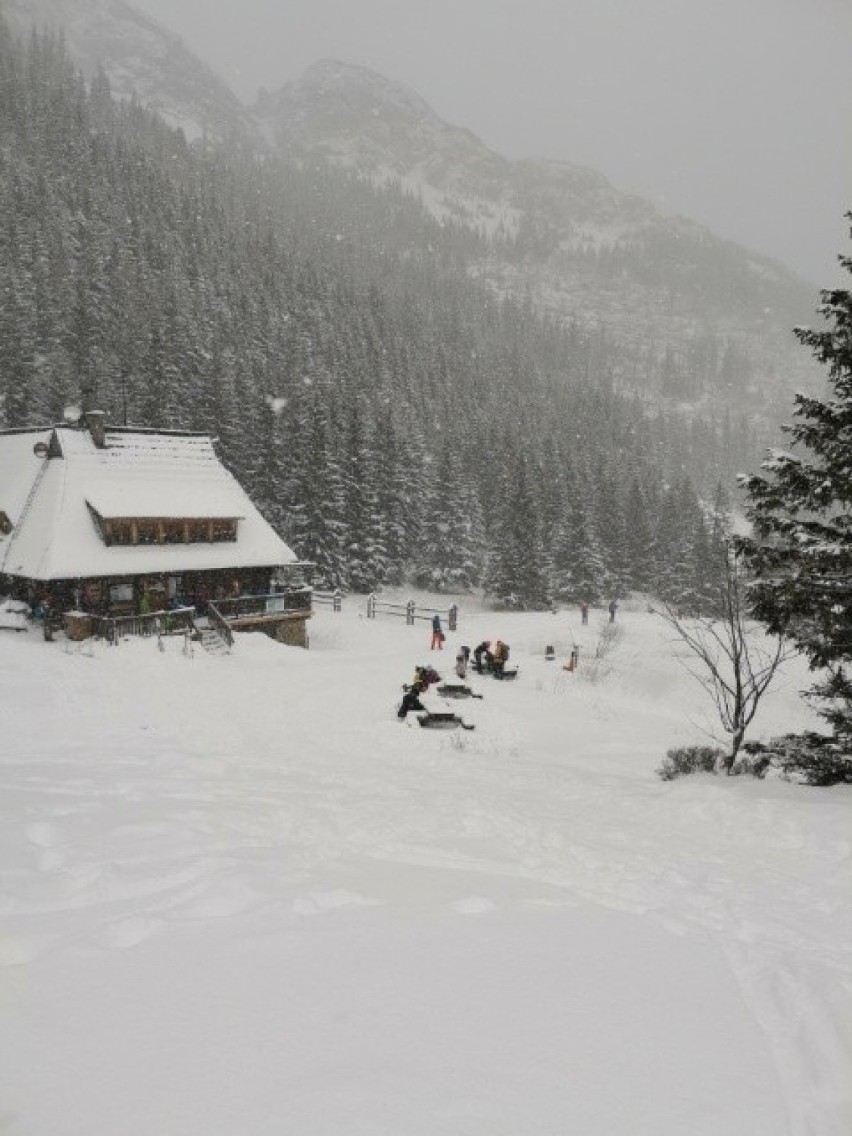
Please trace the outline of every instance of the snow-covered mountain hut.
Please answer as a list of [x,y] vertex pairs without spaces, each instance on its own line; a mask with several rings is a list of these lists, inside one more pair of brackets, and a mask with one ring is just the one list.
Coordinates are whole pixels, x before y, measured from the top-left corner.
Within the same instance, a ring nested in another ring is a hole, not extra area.
[[188,607],[235,628],[259,628],[285,642],[306,646],[306,620],[310,617],[311,597],[303,576],[305,566],[278,536],[217,456],[212,438],[203,434],[106,426],[101,412],[89,411],[75,424],[0,432],[0,592],[33,604],[47,600],[53,612],[75,611],[90,615],[95,629],[108,621]]

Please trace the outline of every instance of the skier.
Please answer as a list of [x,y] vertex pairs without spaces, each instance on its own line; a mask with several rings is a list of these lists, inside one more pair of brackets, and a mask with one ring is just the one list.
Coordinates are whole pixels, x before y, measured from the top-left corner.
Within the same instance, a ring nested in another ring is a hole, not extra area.
[[613,599],[610,603],[608,608],[610,617],[610,621],[611,623],[615,622],[616,613],[618,608],[618,604],[617,600]]
[[490,668],[491,658],[491,641],[483,641],[473,650],[474,664],[475,668],[479,674],[483,674],[485,669]]
[[583,625],[587,625],[588,623],[589,604],[587,602],[583,601],[580,606],[581,614],[581,621]]
[[464,650],[460,650],[456,657],[455,668],[455,672],[458,678],[462,680],[466,679],[467,675],[467,657],[464,652]]

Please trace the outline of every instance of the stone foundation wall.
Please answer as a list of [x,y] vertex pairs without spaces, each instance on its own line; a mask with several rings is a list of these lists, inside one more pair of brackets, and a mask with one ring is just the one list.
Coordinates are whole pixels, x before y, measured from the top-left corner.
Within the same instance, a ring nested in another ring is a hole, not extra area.
[[271,627],[270,634],[278,641],[284,644],[304,648],[308,648],[307,621],[302,619],[297,620],[286,620],[279,622]]

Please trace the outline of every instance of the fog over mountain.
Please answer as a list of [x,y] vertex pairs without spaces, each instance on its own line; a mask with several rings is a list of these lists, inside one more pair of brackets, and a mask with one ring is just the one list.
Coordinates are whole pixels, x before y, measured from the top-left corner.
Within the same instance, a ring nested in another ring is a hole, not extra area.
[[492,148],[513,158],[544,157],[597,168],[621,189],[647,197],[665,213],[682,213],[747,246],[786,262],[820,286],[837,278],[835,255],[847,239],[842,214],[852,203],[852,146],[848,142],[852,108],[852,73],[848,65],[848,46],[852,41],[852,5],[846,0],[616,0],[527,0],[434,0],[428,5],[402,0],[227,0],[212,7],[207,0],[142,0],[136,5],[176,31],[250,104],[261,86],[275,90],[327,56],[370,68],[416,88],[444,120],[472,129]]
[[[31,25],[61,26],[74,59],[90,77],[101,64],[116,95],[138,97],[184,131],[189,139],[273,152],[298,163],[319,159],[367,178],[375,187],[393,183],[414,197],[434,219],[480,241],[476,248],[462,235],[468,273],[486,283],[493,295],[514,297],[537,311],[616,338],[628,355],[615,372],[621,385],[689,405],[711,401],[775,422],[779,400],[808,381],[809,362],[792,339],[791,326],[811,318],[817,290],[772,259],[725,240],[698,223],[657,208],[651,200],[621,190],[597,170],[564,161],[505,157],[468,129],[448,123],[418,90],[368,68],[335,60],[314,61],[299,77],[260,94],[254,106],[241,103],[220,77],[162,25],[120,0],[6,0],[6,10],[19,32]],[[340,216],[338,239],[364,240]]]

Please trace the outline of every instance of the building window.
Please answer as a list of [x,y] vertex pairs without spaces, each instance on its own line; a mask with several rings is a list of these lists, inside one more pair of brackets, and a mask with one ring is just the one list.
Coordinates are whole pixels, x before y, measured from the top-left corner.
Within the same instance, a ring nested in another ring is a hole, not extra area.
[[155,520],[144,519],[133,522],[136,529],[136,539],[133,543],[142,544],[152,544],[159,543],[159,533],[160,529],[159,522]]
[[206,520],[190,520],[185,522],[188,534],[187,540],[191,543],[196,543],[207,542],[210,538],[209,531],[210,523]]
[[215,542],[232,541],[236,541],[236,521],[231,519],[217,519],[212,521],[211,526],[211,540]]
[[103,523],[107,545],[129,545],[134,543],[132,527],[131,522],[124,520],[108,520]]
[[125,603],[133,602],[133,585],[130,583],[123,583],[110,586],[109,592],[110,606]]
[[236,542],[237,538],[237,518],[167,518],[103,518],[90,506],[91,511],[106,545],[137,545]]

